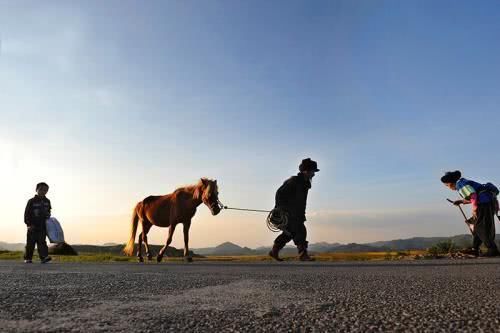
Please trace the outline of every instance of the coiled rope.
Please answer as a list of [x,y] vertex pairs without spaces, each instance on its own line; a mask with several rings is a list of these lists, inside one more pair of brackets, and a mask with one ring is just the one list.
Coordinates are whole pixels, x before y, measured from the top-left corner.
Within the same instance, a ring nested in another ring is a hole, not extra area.
[[288,224],[288,214],[283,210],[279,208],[275,208],[271,211],[267,210],[250,209],[244,208],[239,208],[229,207],[224,205],[218,200],[218,204],[221,209],[243,211],[254,212],[269,213],[266,219],[266,223],[269,230],[273,232],[277,232],[284,231]]
[[271,212],[270,211],[266,220],[268,229],[272,231],[272,232],[276,232],[285,231],[288,224],[288,214],[284,211],[278,208],[274,208]]

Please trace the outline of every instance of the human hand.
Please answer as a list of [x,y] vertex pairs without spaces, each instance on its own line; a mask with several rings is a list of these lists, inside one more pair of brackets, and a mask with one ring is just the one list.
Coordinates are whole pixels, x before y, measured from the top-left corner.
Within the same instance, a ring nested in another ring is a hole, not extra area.
[[458,206],[462,204],[463,204],[463,200],[457,200],[452,203],[457,206]]
[[466,223],[470,225],[474,225],[476,222],[476,217],[474,216],[466,220]]

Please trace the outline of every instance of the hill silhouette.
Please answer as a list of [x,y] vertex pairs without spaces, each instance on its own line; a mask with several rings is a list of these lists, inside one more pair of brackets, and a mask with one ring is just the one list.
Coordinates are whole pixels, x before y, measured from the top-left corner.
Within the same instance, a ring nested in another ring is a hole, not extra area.
[[[458,247],[467,247],[471,245],[472,239],[471,235],[462,234],[450,237],[416,237],[405,239],[400,239],[359,244],[357,243],[344,244],[323,242],[309,244],[309,251],[315,253],[338,252],[369,252],[392,251],[415,250],[425,250],[440,242],[450,240]],[[225,242],[217,246],[202,248],[195,248],[190,251],[193,256],[219,255],[223,256],[250,255],[266,255],[270,250],[272,246],[264,246],[253,249],[240,246],[231,242]],[[79,253],[108,253],[118,255],[122,254],[123,244],[108,243],[108,245],[71,245]],[[25,244],[0,242],[0,250],[17,251],[24,251]],[[167,251],[167,256],[178,257],[183,257],[183,249],[177,249],[173,247],[169,247]],[[292,255],[297,253],[297,249],[291,243],[282,250],[282,254],[287,254]],[[163,246],[161,245],[149,245],[155,255]],[[500,239],[500,235],[497,235],[497,239]]]
[[247,247],[242,247],[238,245],[231,242],[225,242],[215,247],[207,248],[194,249],[195,253],[202,255],[254,255],[258,254],[258,252]]

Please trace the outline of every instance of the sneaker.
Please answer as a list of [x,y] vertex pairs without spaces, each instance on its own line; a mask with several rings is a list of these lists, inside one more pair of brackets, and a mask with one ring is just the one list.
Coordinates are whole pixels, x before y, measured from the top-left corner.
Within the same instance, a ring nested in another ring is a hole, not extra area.
[[44,264],[50,262],[52,259],[50,256],[48,257],[46,257],[41,260],[41,263]]
[[32,260],[24,260],[24,263],[27,264],[31,264],[32,262]]

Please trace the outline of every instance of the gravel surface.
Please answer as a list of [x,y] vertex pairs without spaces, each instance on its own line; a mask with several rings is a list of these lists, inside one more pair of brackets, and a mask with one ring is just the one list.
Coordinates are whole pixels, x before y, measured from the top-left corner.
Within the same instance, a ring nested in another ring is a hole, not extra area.
[[271,331],[275,332],[374,331],[495,331],[500,332],[500,259],[477,259],[476,260],[343,263],[172,263],[152,264],[126,263],[92,264],[59,263],[27,265],[15,262],[0,261],[0,332],[206,332],[210,331],[241,332]]

